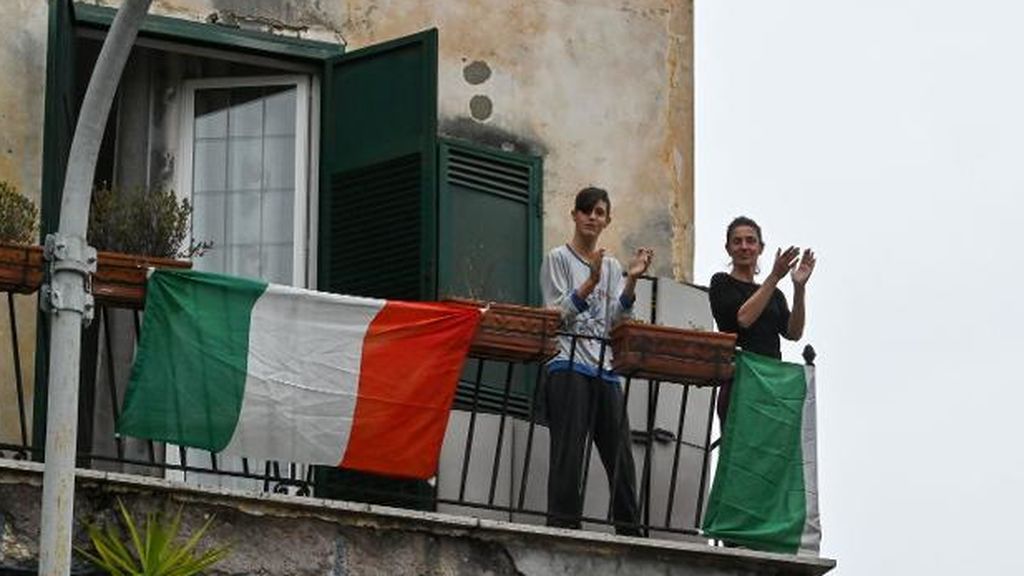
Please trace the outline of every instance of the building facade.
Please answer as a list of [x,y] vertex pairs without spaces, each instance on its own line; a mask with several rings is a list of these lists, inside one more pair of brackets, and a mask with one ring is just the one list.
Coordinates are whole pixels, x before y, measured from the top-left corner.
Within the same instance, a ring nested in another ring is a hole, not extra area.
[[[688,281],[693,259],[692,0],[635,0],[627,2],[497,1],[156,0],[124,73],[101,153],[95,183],[125,190],[171,189],[193,202],[193,235],[214,245],[194,266],[334,291],[399,298],[470,297],[537,304],[536,269],[543,252],[571,236],[570,204],[577,189],[587,185],[605,186],[612,193],[614,219],[604,238],[610,252],[624,259],[635,245],[656,248],[655,274]],[[2,8],[9,21],[18,23],[0,44],[0,69],[9,80],[0,91],[0,176],[42,207],[42,228],[55,228],[64,166],[78,106],[117,2],[70,3],[65,0],[14,0]],[[18,297],[15,304],[26,389],[31,396],[35,297]],[[3,438],[13,438],[14,402],[4,402]],[[0,369],[13,370],[7,357]]]

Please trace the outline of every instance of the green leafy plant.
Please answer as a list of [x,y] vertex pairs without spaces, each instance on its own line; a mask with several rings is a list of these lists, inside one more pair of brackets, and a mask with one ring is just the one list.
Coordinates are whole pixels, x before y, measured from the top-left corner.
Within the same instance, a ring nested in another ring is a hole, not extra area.
[[38,211],[32,200],[20,194],[14,186],[5,181],[0,181],[0,241],[21,244],[35,244],[35,239]]
[[168,519],[164,513],[147,513],[145,525],[140,528],[119,498],[120,528],[109,524],[102,526],[86,523],[87,532],[93,546],[92,551],[76,546],[76,551],[100,568],[115,576],[188,576],[199,573],[225,557],[229,552],[229,546],[211,547],[197,554],[196,547],[209,528],[215,517],[210,518],[189,538],[182,543],[178,537],[182,512],[181,505],[173,517]]
[[169,258],[190,258],[201,255],[212,246],[212,242],[198,242],[189,239],[189,226],[193,208],[187,199],[179,200],[173,191],[159,188],[148,190],[142,188],[123,190],[101,185],[93,190],[89,222],[88,243],[100,250]]

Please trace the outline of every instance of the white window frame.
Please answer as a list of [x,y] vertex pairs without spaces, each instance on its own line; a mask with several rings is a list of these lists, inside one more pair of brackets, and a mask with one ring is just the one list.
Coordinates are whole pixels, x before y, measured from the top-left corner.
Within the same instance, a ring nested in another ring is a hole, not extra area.
[[293,231],[293,268],[292,282],[294,286],[315,288],[316,229],[317,221],[316,215],[318,196],[319,124],[318,79],[307,75],[276,75],[268,76],[203,78],[184,81],[181,88],[182,104],[181,108],[179,160],[180,168],[177,172],[177,189],[179,198],[187,198],[193,207],[195,95],[198,90],[291,85],[296,87],[295,187]]

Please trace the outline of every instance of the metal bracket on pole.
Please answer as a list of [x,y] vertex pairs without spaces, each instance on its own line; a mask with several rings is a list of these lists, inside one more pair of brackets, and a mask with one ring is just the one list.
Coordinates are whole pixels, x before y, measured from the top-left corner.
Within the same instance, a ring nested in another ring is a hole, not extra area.
[[[82,238],[69,237],[56,233],[46,235],[44,257],[48,263],[50,283],[43,286],[40,301],[44,311],[58,314],[62,311],[74,311],[82,314],[83,325],[88,327],[94,316],[94,300],[92,294],[92,275],[97,270],[97,251],[86,244]],[[81,292],[64,288],[55,280],[69,272],[82,277],[83,288]]]

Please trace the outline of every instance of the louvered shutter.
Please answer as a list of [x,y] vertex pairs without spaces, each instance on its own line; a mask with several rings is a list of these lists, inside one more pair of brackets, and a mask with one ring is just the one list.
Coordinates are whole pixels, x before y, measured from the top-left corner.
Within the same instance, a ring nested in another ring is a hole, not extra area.
[[436,293],[436,191],[437,31],[432,30],[328,59],[323,80],[322,114],[321,181],[318,257],[318,288],[325,291],[376,297],[412,300],[432,299]]
[[[443,140],[440,144],[439,158],[441,181],[439,196],[440,248],[439,290],[442,296],[470,297],[483,300],[535,305],[539,303],[539,270],[541,254],[541,160],[536,157],[493,150],[452,140]],[[483,369],[481,386],[476,389],[477,360],[470,360],[466,364],[455,399],[456,407],[499,413],[506,403],[505,393],[506,365],[489,361]],[[524,418],[529,415],[530,398],[533,388],[534,371],[519,366],[514,369],[506,409],[508,414]]]
[[539,304],[539,285],[541,210],[540,200],[541,162],[538,157],[502,152],[452,140],[443,140],[440,145],[440,165],[441,179],[439,208],[440,246],[439,291],[444,296],[455,296],[522,304]]

